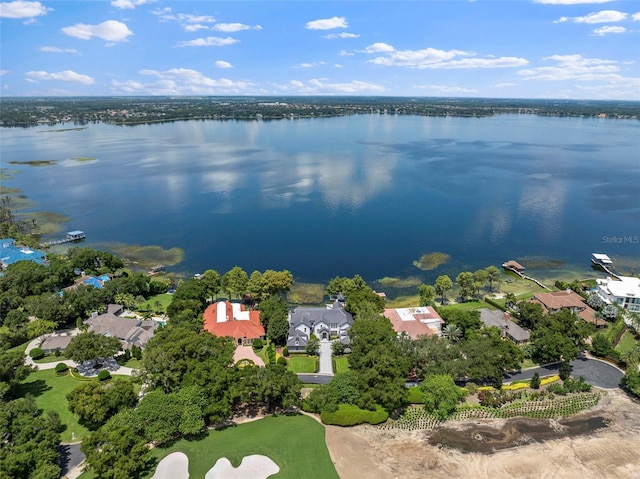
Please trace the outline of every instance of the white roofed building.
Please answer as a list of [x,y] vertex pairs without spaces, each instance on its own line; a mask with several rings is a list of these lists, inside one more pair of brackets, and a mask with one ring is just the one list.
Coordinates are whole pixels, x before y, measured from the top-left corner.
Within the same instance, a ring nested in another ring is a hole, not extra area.
[[597,282],[598,287],[597,292],[600,297],[608,304],[614,304],[632,312],[640,312],[640,278],[632,277],[620,276],[618,280],[608,277],[605,279],[598,279]]

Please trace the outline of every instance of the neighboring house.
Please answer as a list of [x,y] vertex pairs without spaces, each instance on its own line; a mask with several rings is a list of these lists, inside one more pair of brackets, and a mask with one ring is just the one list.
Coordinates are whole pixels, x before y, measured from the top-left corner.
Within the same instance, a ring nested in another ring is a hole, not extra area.
[[608,304],[614,304],[632,312],[640,312],[640,278],[632,277],[620,276],[619,280],[608,277],[605,279],[597,279],[597,294]]
[[204,319],[204,329],[217,336],[222,337],[226,336],[234,338],[238,345],[249,345],[256,339],[264,339],[266,335],[265,330],[260,321],[260,311],[252,311],[245,310],[244,306],[240,304],[227,301],[219,301],[208,306],[203,315]]
[[68,287],[64,288],[65,291],[76,289],[80,285],[85,285],[93,287],[97,289],[102,289],[107,282],[111,280],[111,275],[106,274],[99,276],[94,276],[84,275],[79,278],[75,280],[74,284]]
[[596,312],[584,302],[581,296],[569,289],[563,291],[539,293],[535,294],[530,301],[541,305],[546,313],[556,313],[563,309],[568,309],[572,311],[579,317],[587,323],[592,324],[596,327],[604,327],[607,323],[602,319],[596,317]]
[[132,318],[127,318],[119,316],[124,310],[122,306],[118,305],[109,305],[106,313],[98,315],[96,314],[84,322],[88,325],[88,331],[92,331],[100,335],[115,337],[119,339],[125,348],[135,345],[143,349],[148,341],[153,337],[158,326],[156,322],[149,320],[143,320]]
[[353,316],[344,309],[344,301],[340,295],[332,304],[328,304],[325,308],[297,308],[289,313],[289,321],[290,327],[287,342],[287,348],[291,351],[299,351],[304,350],[312,334],[313,334],[321,340],[329,340],[338,339],[344,344],[348,346],[350,341],[348,334],[349,329],[353,323]]
[[530,333],[518,325],[513,322],[510,313],[497,310],[490,310],[486,308],[479,309],[480,315],[480,319],[486,327],[496,326],[501,330],[503,337],[505,337],[517,344],[523,344],[529,342]]
[[46,338],[40,346],[40,347],[44,352],[46,354],[51,354],[57,351],[64,351],[71,341],[73,336],[62,333],[58,335],[53,335]]
[[20,261],[32,261],[38,264],[48,265],[48,259],[46,253],[24,246],[17,245],[14,239],[10,238],[0,239],[0,268],[5,269],[10,265]]
[[420,336],[425,335],[440,335],[442,327],[443,321],[433,307],[424,306],[422,307],[387,309],[384,310],[384,316],[389,319],[392,324],[395,331],[399,334],[406,333],[412,339],[416,339]]

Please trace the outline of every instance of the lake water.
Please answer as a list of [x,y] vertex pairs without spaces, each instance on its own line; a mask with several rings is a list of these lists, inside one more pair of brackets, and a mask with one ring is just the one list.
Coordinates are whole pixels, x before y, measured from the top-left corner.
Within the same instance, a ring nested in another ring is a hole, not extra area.
[[[451,275],[517,258],[542,269],[548,260],[557,260],[556,267],[587,272],[592,251],[606,253],[627,264],[640,266],[640,122],[632,121],[505,115],[488,118],[437,118],[381,115],[269,122],[195,121],[125,127],[97,124],[71,131],[72,124],[27,129],[0,129],[2,167],[17,171],[11,179],[2,181],[5,187],[22,189],[39,210],[57,211],[73,218],[64,228],[85,230],[88,246],[103,246],[112,242],[184,248],[184,260],[170,270],[191,273],[213,268],[223,272],[238,264],[248,271],[289,268],[297,280],[323,282],[334,276],[360,274],[366,279],[415,276],[431,282],[439,273]],[[423,272],[412,265],[423,253],[446,252],[452,260],[435,270]],[[56,165],[36,167],[10,161],[55,160]],[[75,162],[74,157],[93,157],[96,161]]]

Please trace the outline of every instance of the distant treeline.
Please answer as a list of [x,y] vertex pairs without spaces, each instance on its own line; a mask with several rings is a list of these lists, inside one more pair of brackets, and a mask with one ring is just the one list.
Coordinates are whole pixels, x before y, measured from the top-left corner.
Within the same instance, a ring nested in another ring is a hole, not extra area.
[[348,97],[105,97],[76,97],[24,98],[3,98],[0,113],[0,127],[27,127],[45,124],[72,123],[76,124],[101,123],[132,125],[174,121],[216,119],[223,120],[266,120],[342,116],[358,114],[376,114],[475,117],[485,117],[501,114],[530,114],[563,117],[595,117],[621,119],[640,119],[640,102],[616,101],[594,101],[450,98]]

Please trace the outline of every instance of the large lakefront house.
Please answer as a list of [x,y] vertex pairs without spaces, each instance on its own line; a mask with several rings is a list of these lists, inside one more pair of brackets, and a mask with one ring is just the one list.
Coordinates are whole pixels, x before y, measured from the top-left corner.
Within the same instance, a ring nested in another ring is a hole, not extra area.
[[632,312],[640,312],[640,278],[634,277],[620,276],[616,279],[609,277],[597,280],[597,294],[608,304],[614,304]]
[[592,324],[596,327],[604,327],[607,323],[602,319],[596,317],[596,312],[584,302],[581,296],[571,290],[563,290],[563,291],[539,293],[535,294],[531,300],[532,302],[540,304],[545,312],[552,313],[556,313],[563,309],[568,309],[572,311],[579,317],[587,323]]
[[251,311],[245,310],[244,306],[240,304],[227,301],[219,301],[208,306],[203,315],[204,319],[204,329],[217,336],[221,337],[225,336],[234,338],[237,345],[249,345],[256,339],[265,339],[265,331],[260,321],[260,311]]
[[435,335],[440,335],[442,327],[443,321],[433,307],[426,306],[421,307],[385,309],[383,315],[389,319],[394,329],[399,335],[404,333],[412,339],[416,339],[420,336],[426,335],[430,336]]
[[351,314],[344,309],[344,301],[337,299],[331,304],[327,304],[325,308],[297,308],[289,313],[289,321],[290,327],[287,342],[287,348],[291,351],[299,351],[304,350],[312,334],[313,334],[321,340],[332,340],[339,339],[344,345],[349,345],[349,337],[348,332],[353,322],[353,318]]
[[17,245],[14,239],[10,238],[0,239],[0,269],[5,269],[10,265],[20,261],[32,261],[38,264],[48,265],[48,259],[46,253],[24,246]]

